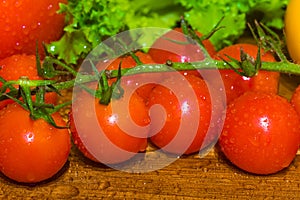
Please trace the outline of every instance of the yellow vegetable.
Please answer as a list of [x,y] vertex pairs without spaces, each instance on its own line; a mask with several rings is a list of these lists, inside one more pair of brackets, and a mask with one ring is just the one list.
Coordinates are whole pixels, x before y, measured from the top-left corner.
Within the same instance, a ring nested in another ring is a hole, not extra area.
[[287,46],[290,55],[294,62],[300,64],[300,24],[299,19],[300,21],[300,0],[290,0],[288,4],[287,9],[285,15],[285,30]]

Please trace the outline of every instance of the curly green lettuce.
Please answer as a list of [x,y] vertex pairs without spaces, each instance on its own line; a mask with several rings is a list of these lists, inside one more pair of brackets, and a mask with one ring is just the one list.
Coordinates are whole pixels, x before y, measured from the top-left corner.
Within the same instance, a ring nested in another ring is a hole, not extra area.
[[220,24],[223,28],[216,32],[210,39],[217,49],[233,43],[242,35],[247,27],[247,22],[256,19],[273,28],[280,29],[283,27],[283,17],[288,0],[209,0],[142,0],[89,0],[83,1],[73,0],[69,0],[67,4],[61,4],[61,8],[59,12],[66,14],[66,23],[65,32],[60,40],[47,45],[48,52],[69,64],[76,64],[82,59],[103,40],[122,31],[135,28],[150,27],[173,28],[181,17],[184,16],[191,26],[204,34],[208,33],[214,28],[221,18],[225,17]]
[[76,64],[79,60],[84,58],[87,54],[103,40],[107,37],[117,34],[120,31],[125,30],[126,25],[123,22],[130,5],[128,4],[127,0],[88,0],[84,1],[72,0],[68,0],[68,4],[60,4],[60,11],[58,12],[65,14],[66,22],[67,24],[64,29],[65,33],[59,41],[52,42],[50,45],[47,45],[47,49],[49,53],[56,56],[60,59],[65,61],[68,64]]
[[224,18],[220,25],[222,28],[211,37],[211,41],[215,46],[218,49],[231,44],[242,35],[247,27],[247,22],[251,22],[255,19],[262,22],[269,27],[280,29],[283,27],[283,17],[288,0],[213,0],[207,1],[203,0],[178,0],[181,4],[183,6],[188,9],[184,14],[186,20],[191,24],[193,28],[198,30],[204,34],[209,32],[218,22],[223,16]]

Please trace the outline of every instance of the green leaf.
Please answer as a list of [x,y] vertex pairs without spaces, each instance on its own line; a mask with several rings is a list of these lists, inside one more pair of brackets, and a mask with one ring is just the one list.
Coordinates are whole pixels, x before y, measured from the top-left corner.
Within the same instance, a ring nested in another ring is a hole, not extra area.
[[[280,29],[283,27],[283,19],[284,13],[288,0],[241,0],[237,1],[229,0],[212,0],[208,1],[202,0],[109,0],[89,0],[85,1],[69,0],[67,4],[60,4],[60,13],[65,13],[67,26],[64,28],[65,34],[60,40],[47,45],[47,50],[53,55],[66,62],[66,64],[78,64],[78,61],[84,58],[102,41],[122,31],[129,29],[145,27],[174,28],[182,15],[187,20],[194,30],[198,30],[203,34],[209,33],[215,26],[222,17],[225,17],[220,25],[225,27],[216,32],[210,39],[215,46],[217,50],[233,43],[243,34],[246,29],[246,23],[255,19],[264,23],[269,27]],[[150,46],[154,38],[140,37],[138,42],[143,41],[146,46]]]

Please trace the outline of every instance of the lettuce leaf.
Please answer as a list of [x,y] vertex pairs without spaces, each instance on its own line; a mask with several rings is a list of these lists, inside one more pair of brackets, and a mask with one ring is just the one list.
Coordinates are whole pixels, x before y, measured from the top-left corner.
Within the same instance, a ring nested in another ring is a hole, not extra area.
[[178,0],[185,7],[189,9],[188,11],[184,13],[185,19],[191,24],[193,28],[198,30],[204,34],[209,32],[224,15],[224,19],[220,25],[224,27],[217,32],[211,37],[211,41],[215,46],[218,49],[231,44],[242,35],[247,27],[247,22],[253,22],[255,19],[262,22],[269,27],[280,29],[283,27],[283,17],[288,0],[235,0],[213,0],[207,1],[203,0],[197,1],[199,0]]
[[65,32],[61,39],[46,46],[49,53],[58,57],[58,59],[64,60],[68,64],[76,64],[79,60],[84,58],[87,54],[103,40],[107,37],[117,34],[120,31],[125,30],[126,25],[123,22],[130,5],[127,0],[88,0],[84,1],[72,0],[68,0],[68,4],[60,4],[60,13],[64,13],[66,16],[66,22],[67,24],[64,29]]
[[247,28],[246,23],[256,19],[273,28],[280,29],[283,27],[283,17],[288,0],[209,0],[142,0],[89,0],[83,1],[73,0],[69,0],[67,4],[61,4],[61,8],[59,12],[66,14],[66,22],[65,33],[60,40],[47,45],[47,49],[49,53],[63,60],[68,64],[76,64],[82,59],[103,40],[122,31],[135,28],[148,27],[155,27],[170,28],[175,27],[181,16],[184,16],[192,27],[204,34],[208,34],[223,16],[224,18],[220,25],[224,27],[214,34],[210,39],[215,46],[217,50],[225,46],[233,43],[244,33]]

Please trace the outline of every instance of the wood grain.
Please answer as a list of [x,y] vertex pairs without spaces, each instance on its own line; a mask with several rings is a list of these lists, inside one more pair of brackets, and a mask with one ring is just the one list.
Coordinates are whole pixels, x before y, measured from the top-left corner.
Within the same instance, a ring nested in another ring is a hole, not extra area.
[[[193,155],[180,158],[168,166],[158,170],[146,173],[130,173],[117,170],[90,161],[83,157],[73,145],[68,162],[60,172],[54,177],[44,182],[34,185],[19,184],[7,179],[4,175],[0,174],[0,199],[300,199],[300,158],[298,154],[293,163],[286,169],[273,175],[263,176],[253,175],[242,171],[231,165],[222,154],[219,150],[217,146],[205,157],[201,158],[197,155]],[[280,94],[290,99],[291,91],[299,84],[299,78],[286,75],[281,77]],[[150,158],[155,159],[155,156]]]

